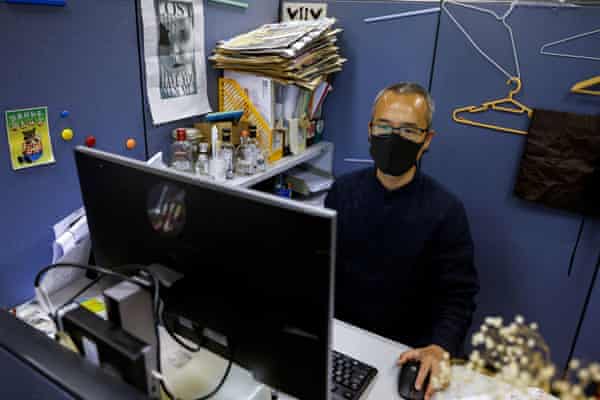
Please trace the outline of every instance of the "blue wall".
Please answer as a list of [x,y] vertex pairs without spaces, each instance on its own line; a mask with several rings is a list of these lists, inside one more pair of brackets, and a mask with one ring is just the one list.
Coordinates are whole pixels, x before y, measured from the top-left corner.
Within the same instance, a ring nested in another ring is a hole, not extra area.
[[[142,159],[149,155],[168,148],[170,131],[176,126],[190,125],[191,120],[153,127],[142,83],[138,42],[141,26],[137,25],[136,1],[75,0],[62,7],[0,4],[0,44],[4,53],[0,67],[3,83],[0,92],[0,111],[45,105],[49,107],[51,133],[57,164],[15,172],[11,170],[7,141],[0,139],[0,182],[3,188],[0,239],[0,307],[12,306],[28,299],[33,295],[33,279],[37,271],[51,261],[52,225],[82,205],[73,157],[73,147],[84,143],[85,135],[96,135],[98,148]],[[276,21],[278,12],[278,0],[251,0],[247,10],[205,2],[206,54],[210,53],[218,39],[224,39],[262,24]],[[213,108],[217,109],[217,72],[207,65],[209,95]],[[75,139],[70,142],[63,141],[59,135],[65,126],[75,129]],[[130,137],[135,138],[139,144],[133,151],[125,150],[125,141]],[[62,110],[70,110],[71,116],[64,121],[58,116]],[[0,118],[0,135],[5,135],[4,114]]]
[[[561,367],[566,362],[595,264],[586,254],[595,254],[597,247],[588,247],[589,235],[598,235],[591,229],[586,231],[572,275],[568,276],[569,261],[582,216],[549,209],[519,200],[512,192],[526,137],[457,124],[451,120],[452,109],[460,106],[475,105],[487,100],[503,97],[507,94],[506,78],[479,55],[444,12],[441,20],[432,91],[438,107],[434,120],[434,127],[438,133],[424,162],[425,170],[446,185],[463,199],[471,222],[476,251],[476,263],[480,272],[482,287],[476,321],[487,315],[499,315],[510,318],[519,313],[539,323],[553,351],[553,358]],[[600,102],[590,97],[569,94],[572,83],[596,75],[599,67],[592,62],[578,61],[539,55],[539,48],[543,43],[595,28],[600,18],[600,9],[572,10],[523,6],[516,9],[509,20],[513,28],[520,58],[523,87],[518,99],[533,108],[542,108],[591,114],[598,113]],[[484,49],[507,69],[514,70],[508,33],[490,16],[449,4],[450,10]],[[498,120],[504,125],[527,129],[528,120],[513,116],[498,116]]]
[[325,105],[325,136],[335,143],[334,169],[338,175],[365,166],[344,162],[345,158],[369,159],[367,136],[367,128],[370,118],[372,101],[380,89],[401,80],[418,82],[427,88],[429,83],[435,46],[435,38],[438,15],[434,14],[368,24],[363,21],[364,18],[395,14],[430,7],[432,3],[401,2],[329,2],[328,15],[337,18],[340,26],[344,29],[340,42],[341,52],[349,60],[342,71],[334,77],[333,91],[327,99]]
[[[52,225],[82,205],[72,152],[75,145],[83,144],[86,135],[96,135],[98,148],[141,158],[145,157],[141,102],[134,1],[79,0],[69,1],[67,7],[55,7],[0,4],[0,46],[3,52],[0,73],[2,80],[0,92],[0,183],[2,187],[2,206],[0,210],[0,306],[8,306],[25,300],[32,295],[33,278],[38,269],[51,261]],[[4,110],[47,105],[56,164],[17,171],[11,169],[5,126]],[[65,126],[75,130],[75,138],[70,142],[63,141],[59,135]],[[134,151],[125,151],[125,140],[129,137],[137,138],[138,146]],[[58,116],[62,110],[69,110],[71,114],[66,121]]]
[[[570,351],[594,271],[600,243],[600,223],[588,218],[575,258],[572,275],[566,273],[582,217],[549,209],[514,198],[512,191],[525,138],[454,123],[450,118],[451,109],[506,95],[505,78],[479,56],[445,14],[433,14],[365,25],[364,18],[432,7],[432,2],[330,1],[329,15],[337,17],[345,30],[340,43],[349,61],[334,82],[334,90],[326,104],[326,136],[336,143],[335,171],[339,174],[358,167],[344,162],[344,158],[368,158],[366,131],[372,100],[379,89],[395,81],[412,80],[427,86],[433,70],[432,90],[438,107],[433,126],[438,133],[423,164],[424,168],[463,199],[471,222],[482,283],[477,323],[483,315],[499,314],[509,318],[520,312],[530,320],[538,320],[559,364],[564,363]],[[0,306],[12,305],[29,297],[34,273],[50,261],[51,225],[81,204],[71,149],[88,134],[97,135],[99,148],[142,158],[167,149],[170,131],[193,120],[153,127],[143,88],[139,54],[135,2],[73,0],[64,8],[0,4],[0,41],[9,61],[0,65],[5,82],[0,93],[0,110],[48,105],[57,164],[13,173],[5,143],[0,151],[0,162],[5,165],[0,177],[3,188],[0,276]],[[519,98],[531,107],[595,114],[600,110],[599,98],[569,94],[571,84],[598,74],[598,62],[540,56],[539,48],[543,43],[597,27],[600,10],[529,7],[519,6],[509,20],[515,31],[521,63],[524,86]],[[210,3],[205,6],[207,56],[217,41],[278,18],[278,0],[253,0],[246,11]],[[461,22],[493,57],[512,70],[508,35],[490,16],[450,6]],[[591,303],[574,353],[600,358],[592,337],[600,328],[594,314],[600,312],[600,290],[597,286],[591,294]],[[583,52],[598,48],[598,35],[561,48]],[[217,109],[216,71],[207,65],[209,95],[213,108]],[[521,117],[493,117],[506,124],[526,129],[528,122]],[[74,142],[62,142],[59,131],[68,125],[77,131]],[[132,153],[123,148],[127,137],[137,137],[139,145]],[[72,111],[69,121],[60,120],[57,114],[64,109]],[[0,117],[0,132],[6,130]],[[435,44],[439,20],[439,41]]]
[[[520,312],[530,321],[538,321],[553,351],[553,359],[561,367],[565,364],[571,350],[600,247],[600,232],[595,221],[588,219],[576,255],[572,273],[568,276],[569,263],[582,218],[578,215],[549,209],[517,199],[512,193],[525,141],[525,137],[456,124],[450,118],[454,108],[505,96],[508,92],[506,78],[479,55],[445,13],[424,15],[370,24],[363,23],[364,18],[432,7],[435,3],[351,1],[329,1],[329,15],[337,17],[345,30],[341,43],[343,52],[350,60],[343,71],[334,78],[334,91],[326,103],[326,137],[336,144],[335,173],[339,175],[365,165],[344,163],[344,158],[368,158],[367,127],[373,98],[380,89],[395,81],[415,81],[428,87],[434,61],[431,89],[437,104],[434,126],[437,134],[422,167],[458,195],[464,201],[472,227],[476,248],[476,261],[481,277],[482,288],[474,328],[478,327],[485,315],[500,315],[510,319]],[[596,28],[600,15],[599,8],[574,9],[518,6],[509,20],[514,30],[522,70],[523,88],[517,98],[533,108],[543,108],[596,115],[600,109],[598,97],[574,95],[568,92],[573,83],[598,74],[598,62],[542,56],[538,51],[544,43]],[[514,71],[508,32],[489,15],[449,5],[451,11],[484,49],[507,69]],[[555,48],[590,55],[600,45],[600,35]],[[600,328],[597,318],[587,317],[577,350],[580,354],[590,352],[594,328]],[[524,117],[489,114],[479,118],[526,130],[529,121]],[[600,289],[596,289],[590,311],[598,309]],[[483,5],[503,12],[507,5]],[[439,20],[439,33],[437,47],[435,35]]]

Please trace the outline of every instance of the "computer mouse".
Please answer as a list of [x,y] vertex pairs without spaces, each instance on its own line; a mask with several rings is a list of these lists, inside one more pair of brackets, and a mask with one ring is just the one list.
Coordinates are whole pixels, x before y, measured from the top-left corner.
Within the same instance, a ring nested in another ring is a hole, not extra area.
[[407,361],[401,368],[398,375],[398,393],[403,399],[412,400],[423,400],[424,398],[426,389],[429,383],[429,373],[427,376],[421,390],[415,390],[415,383],[420,367],[420,362],[416,361]]

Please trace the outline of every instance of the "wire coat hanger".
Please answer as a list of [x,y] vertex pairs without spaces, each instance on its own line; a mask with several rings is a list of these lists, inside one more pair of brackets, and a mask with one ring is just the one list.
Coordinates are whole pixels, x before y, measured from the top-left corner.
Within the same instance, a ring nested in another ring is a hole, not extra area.
[[600,85],[600,75],[592,78],[578,82],[571,87],[571,92],[580,94],[584,94],[600,96],[600,90],[592,90],[588,88],[596,85]]
[[[480,127],[511,133],[525,135],[529,132],[525,131],[491,124],[468,120],[458,115],[465,112],[472,113],[479,113],[491,110],[499,111],[517,114],[527,114],[530,119],[533,115],[533,110],[512,97],[519,92],[521,88],[521,80],[517,77],[511,77],[507,82],[507,84],[516,83],[516,88],[509,91],[509,95],[507,97],[482,103],[480,106],[468,106],[455,109],[452,116],[453,120],[459,123]],[[507,103],[512,104],[515,108],[502,105]]]
[[[507,84],[516,83],[515,89],[509,91],[509,95],[507,97],[482,103],[480,106],[467,106],[458,108],[453,111],[452,117],[455,122],[490,129],[516,134],[527,135],[527,131],[474,121],[458,116],[462,113],[479,113],[492,110],[516,114],[526,114],[530,119],[533,114],[533,110],[512,97],[520,91],[522,86],[519,59],[513,32],[511,27],[506,20],[510,16],[518,1],[512,1],[509,8],[504,14],[500,15],[493,11],[469,4],[465,4],[452,0],[445,0],[442,4],[442,8],[447,14],[476,50],[490,63],[508,78]],[[516,76],[511,74],[480,48],[471,36],[448,9],[446,2],[492,15],[503,24],[509,34],[511,44],[515,67]],[[506,103],[510,104],[515,107],[506,107]]]
[[591,31],[582,33],[575,35],[562,39],[548,43],[544,44],[540,49],[540,54],[561,57],[580,59],[591,60],[596,61],[600,61],[600,57],[587,56],[577,55],[565,53],[558,53],[552,52],[545,50],[549,47],[583,38],[595,34],[600,33],[600,28]]

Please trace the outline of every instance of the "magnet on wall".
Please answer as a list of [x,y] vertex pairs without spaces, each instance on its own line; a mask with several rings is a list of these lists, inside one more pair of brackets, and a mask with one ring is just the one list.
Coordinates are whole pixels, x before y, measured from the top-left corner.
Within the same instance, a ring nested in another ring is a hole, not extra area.
[[71,113],[67,110],[65,110],[60,113],[61,118],[67,118],[70,114]]
[[87,136],[85,140],[85,143],[87,147],[94,147],[96,144],[96,139],[95,137],[90,135],[91,136]]
[[72,129],[70,129],[66,128],[68,129],[63,129],[61,136],[63,140],[68,141],[72,140],[74,136],[74,133]]
[[131,150],[135,148],[137,144],[135,139],[131,138],[130,138],[126,141],[126,145],[127,149]]

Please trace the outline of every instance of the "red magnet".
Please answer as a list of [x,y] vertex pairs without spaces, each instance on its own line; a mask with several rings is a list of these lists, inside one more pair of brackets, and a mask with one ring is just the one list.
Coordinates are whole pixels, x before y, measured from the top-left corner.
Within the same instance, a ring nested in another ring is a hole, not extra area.
[[90,147],[94,147],[96,144],[96,139],[95,137],[90,135],[86,137],[85,142],[86,146]]

